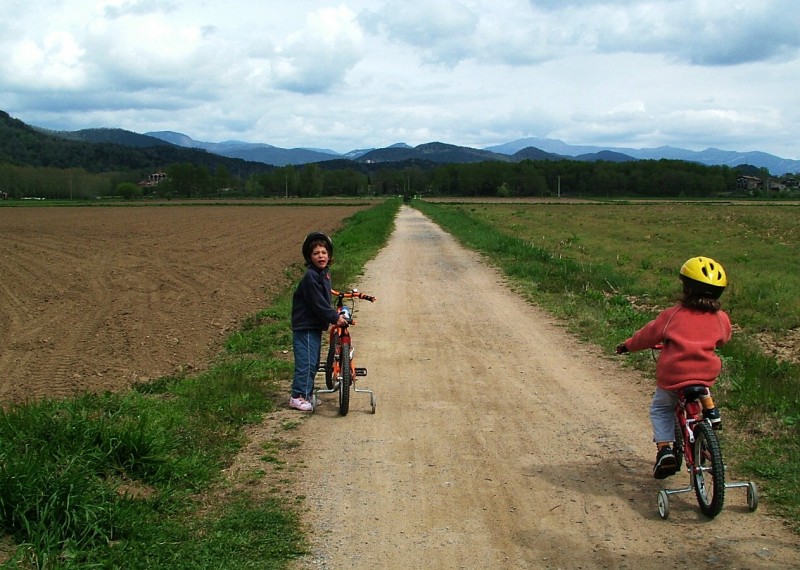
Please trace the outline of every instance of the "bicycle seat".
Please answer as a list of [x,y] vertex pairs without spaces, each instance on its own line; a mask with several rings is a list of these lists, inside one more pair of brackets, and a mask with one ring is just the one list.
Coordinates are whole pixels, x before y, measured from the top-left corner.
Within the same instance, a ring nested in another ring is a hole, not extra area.
[[686,401],[694,401],[698,399],[702,396],[705,396],[708,392],[707,387],[700,385],[694,386],[689,386],[682,389]]

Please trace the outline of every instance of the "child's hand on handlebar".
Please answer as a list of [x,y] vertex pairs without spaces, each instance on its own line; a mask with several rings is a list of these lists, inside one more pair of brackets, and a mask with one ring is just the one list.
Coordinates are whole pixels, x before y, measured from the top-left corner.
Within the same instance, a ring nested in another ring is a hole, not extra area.
[[624,354],[629,352],[628,348],[626,347],[624,343],[622,343],[617,346],[615,350],[617,355],[618,354]]

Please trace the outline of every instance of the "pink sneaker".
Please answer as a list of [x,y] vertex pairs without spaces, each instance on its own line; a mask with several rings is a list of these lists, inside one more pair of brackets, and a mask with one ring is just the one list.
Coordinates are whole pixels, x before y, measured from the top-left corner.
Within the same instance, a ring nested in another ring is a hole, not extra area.
[[302,397],[290,397],[289,403],[289,407],[297,409],[301,411],[312,411],[313,407],[311,403]]

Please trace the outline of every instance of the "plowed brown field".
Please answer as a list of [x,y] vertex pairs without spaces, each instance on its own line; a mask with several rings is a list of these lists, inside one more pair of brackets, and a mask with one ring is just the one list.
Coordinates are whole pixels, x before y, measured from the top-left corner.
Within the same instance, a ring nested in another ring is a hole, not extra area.
[[0,404],[7,405],[45,397],[65,397],[88,391],[122,390],[138,381],[204,366],[218,351],[224,338],[247,316],[262,308],[290,282],[285,269],[292,264],[301,264],[300,243],[309,230],[336,231],[344,219],[365,206],[356,204],[337,206],[287,206],[225,205],[189,206],[0,208]]

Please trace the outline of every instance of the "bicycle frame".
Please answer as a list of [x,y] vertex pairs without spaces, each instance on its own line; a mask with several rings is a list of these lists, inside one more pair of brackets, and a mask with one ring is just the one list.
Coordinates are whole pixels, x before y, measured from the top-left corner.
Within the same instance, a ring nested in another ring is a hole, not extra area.
[[[375,297],[361,293],[356,289],[347,292],[331,291],[336,297],[336,308],[340,315],[345,316],[346,324],[342,325],[334,325],[330,328],[328,356],[325,363],[319,365],[318,370],[325,372],[326,384],[326,389],[315,389],[312,405],[316,407],[318,401],[317,394],[339,392],[339,407],[340,415],[345,416],[349,410],[349,392],[351,385],[355,393],[366,393],[370,395],[370,400],[372,413],[376,412],[376,397],[372,390],[357,387],[355,383],[356,377],[367,376],[367,369],[356,367],[350,327],[356,325],[353,316],[355,309],[355,299],[361,299],[375,302]],[[351,299],[351,306],[344,305],[345,299]]]
[[699,400],[687,401],[684,391],[680,390],[678,394],[678,402],[675,411],[675,424],[677,429],[676,438],[680,432],[684,441],[681,448],[684,452],[687,470],[691,471],[694,466],[694,458],[691,453],[686,453],[686,450],[691,450],[695,440],[694,430],[695,426],[698,422],[704,421],[702,417],[702,407]]

